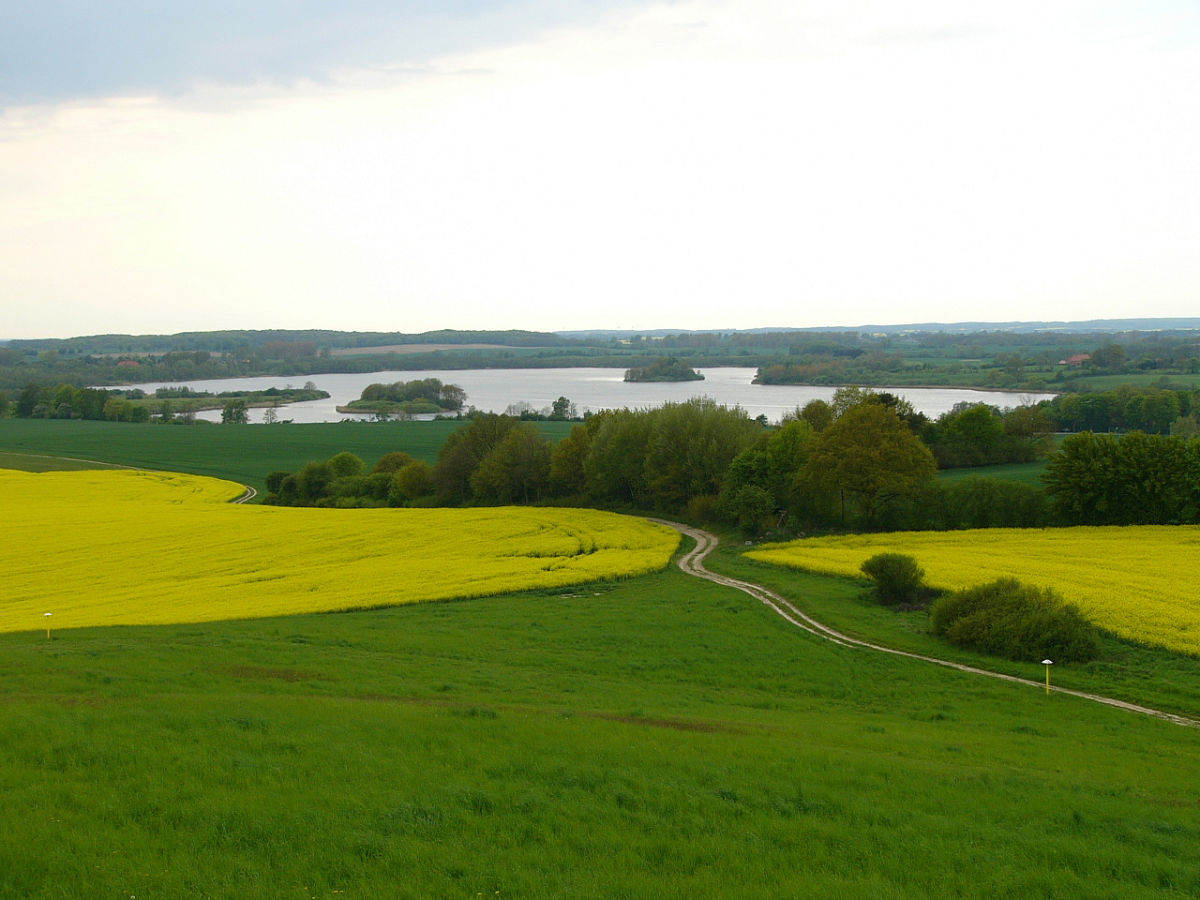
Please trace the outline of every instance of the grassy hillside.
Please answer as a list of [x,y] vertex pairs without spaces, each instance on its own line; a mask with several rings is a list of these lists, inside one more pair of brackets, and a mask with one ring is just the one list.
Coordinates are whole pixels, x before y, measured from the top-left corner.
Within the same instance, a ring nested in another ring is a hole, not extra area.
[[[597,588],[343,614],[194,626],[130,627],[0,636],[0,829],[0,895],[32,898],[118,896],[357,897],[1143,897],[1200,892],[1193,854],[1200,832],[1200,732],[1084,702],[824,643],[795,631],[748,597],[671,572]],[[854,587],[826,580],[832,603]]]

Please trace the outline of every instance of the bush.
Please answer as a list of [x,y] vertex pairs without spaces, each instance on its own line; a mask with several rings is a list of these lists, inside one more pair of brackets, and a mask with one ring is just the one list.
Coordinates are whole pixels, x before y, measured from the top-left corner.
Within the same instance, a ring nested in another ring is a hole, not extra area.
[[919,606],[927,593],[924,583],[924,570],[919,567],[915,559],[908,555],[893,553],[883,553],[871,557],[862,564],[861,569],[866,575],[875,581],[874,596],[879,603],[889,606]]
[[947,595],[936,601],[930,610],[933,633],[959,646],[1010,659],[1035,662],[1047,657],[1057,663],[1090,661],[1099,655],[1100,647],[1096,628],[1085,619],[1075,605],[1066,603],[1051,589],[1026,585],[1013,578],[1004,578],[993,582]]

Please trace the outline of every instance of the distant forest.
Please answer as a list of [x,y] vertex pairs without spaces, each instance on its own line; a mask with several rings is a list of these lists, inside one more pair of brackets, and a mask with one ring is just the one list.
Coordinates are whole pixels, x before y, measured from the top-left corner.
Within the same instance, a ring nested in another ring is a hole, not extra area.
[[1047,323],[1043,331],[1026,322],[1019,327],[970,330],[960,325],[823,330],[681,331],[676,333],[483,331],[381,332],[300,331],[291,330],[190,332],[173,335],[103,335],[57,339],[12,340],[0,345],[0,390],[10,397],[31,385],[110,385],[249,376],[295,377],[313,374],[394,370],[592,366],[631,369],[672,357],[687,367],[743,366],[757,369],[758,383],[882,386],[944,386],[1029,391],[1107,390],[1122,384],[1183,388],[1200,386],[1200,320],[1179,319],[1177,328],[1164,327],[1164,320],[1122,321],[1123,331],[1099,323]]

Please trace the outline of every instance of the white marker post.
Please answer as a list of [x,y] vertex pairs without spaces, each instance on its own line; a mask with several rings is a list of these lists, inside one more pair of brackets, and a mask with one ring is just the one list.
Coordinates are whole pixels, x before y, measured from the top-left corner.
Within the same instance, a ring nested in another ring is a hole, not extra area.
[[46,620],[47,640],[51,639],[51,632],[49,619],[52,615],[52,613],[48,612],[44,614]]
[[1046,693],[1048,697],[1051,691],[1050,684],[1050,668],[1053,664],[1052,660],[1048,659],[1044,659],[1042,663],[1046,668]]

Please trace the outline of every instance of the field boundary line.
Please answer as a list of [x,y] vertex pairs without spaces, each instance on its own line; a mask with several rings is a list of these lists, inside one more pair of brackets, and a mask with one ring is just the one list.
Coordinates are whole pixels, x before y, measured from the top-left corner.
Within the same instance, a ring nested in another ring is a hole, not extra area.
[[4,451],[7,455],[29,457],[37,459],[64,460],[71,462],[83,462],[113,468],[136,470],[143,467],[133,466],[92,459],[57,455],[41,453],[28,453],[17,451]]
[[[678,559],[677,564],[684,573],[743,591],[761,602],[794,626],[825,640],[850,648],[861,648],[917,660],[960,671],[1045,690],[1045,682],[997,672],[965,664],[874,643],[844,634],[804,613],[789,600],[763,586],[711,572],[703,564],[703,560],[719,544],[719,539],[709,532],[680,523],[655,518],[651,520],[668,526],[695,540],[696,546]],[[1185,727],[1200,727],[1200,720],[1093,693],[1051,685],[1052,692],[1088,700],[1124,710],[1154,717]]]

